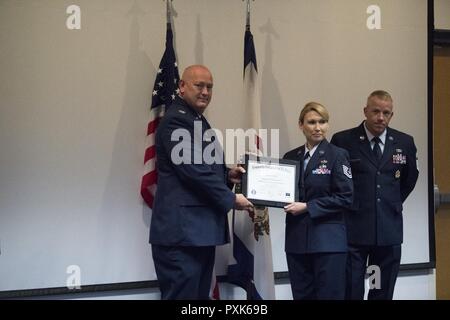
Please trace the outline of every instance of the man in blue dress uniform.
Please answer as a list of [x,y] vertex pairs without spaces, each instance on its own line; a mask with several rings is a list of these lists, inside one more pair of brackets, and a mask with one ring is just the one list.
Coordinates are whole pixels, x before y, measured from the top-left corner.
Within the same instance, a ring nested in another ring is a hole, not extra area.
[[[213,141],[204,141],[205,132],[211,128],[203,114],[212,97],[213,80],[210,72],[205,66],[195,65],[185,69],[179,84],[180,97],[176,97],[163,118],[157,130],[156,139],[158,186],[153,207],[150,231],[150,240],[155,268],[161,291],[161,299],[208,299],[215,257],[215,246],[226,244],[229,240],[227,213],[232,207],[242,210],[253,211],[253,205],[241,194],[234,194],[230,189],[233,183],[240,182],[241,174],[246,171],[240,167],[229,169],[224,164],[222,151],[218,154],[213,154],[213,158],[221,161],[210,161],[204,158],[205,150]],[[184,137],[189,137],[188,141],[180,139]],[[221,148],[211,148],[218,152]]]
[[393,101],[391,96],[387,91],[377,90],[369,95],[364,112],[366,119],[362,124],[355,128],[336,133],[330,142],[349,151],[355,193],[352,213],[347,216],[347,224],[349,247],[349,255],[347,273],[347,284],[346,299],[364,299],[364,282],[367,264],[372,266],[378,266],[381,274],[380,286],[369,290],[368,299],[392,299],[401,259],[401,245],[403,241],[403,224],[402,213],[403,203],[414,188],[418,178],[417,159],[417,149],[411,136],[388,127],[389,123],[393,116]]

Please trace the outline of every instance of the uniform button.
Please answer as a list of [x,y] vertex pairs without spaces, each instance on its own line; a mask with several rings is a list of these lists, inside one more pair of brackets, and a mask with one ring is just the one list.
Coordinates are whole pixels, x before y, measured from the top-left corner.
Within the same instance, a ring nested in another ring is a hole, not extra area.
[[379,198],[377,198],[377,202],[381,202],[381,199]]
[[382,187],[378,184],[377,187],[378,189]]
[[377,171],[377,175],[380,175],[380,171]]

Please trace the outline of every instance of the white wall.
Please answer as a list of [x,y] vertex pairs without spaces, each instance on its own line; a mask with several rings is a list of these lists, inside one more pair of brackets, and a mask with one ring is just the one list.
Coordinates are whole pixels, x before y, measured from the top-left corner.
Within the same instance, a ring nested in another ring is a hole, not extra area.
[[439,29],[450,30],[450,0],[434,0],[434,5],[435,29]]
[[[435,285],[435,275],[433,271],[410,272],[402,271],[398,277],[394,294],[394,300],[436,300]],[[156,300],[160,299],[160,294],[158,289],[141,289],[137,290],[133,290],[93,293],[40,297],[34,297],[33,299],[52,299],[99,300]],[[241,288],[225,283],[220,283],[220,290],[221,300],[246,300],[246,293]],[[292,300],[291,288],[287,279],[278,280],[279,284],[276,285],[276,300]],[[366,286],[366,298],[367,296],[367,284]]]

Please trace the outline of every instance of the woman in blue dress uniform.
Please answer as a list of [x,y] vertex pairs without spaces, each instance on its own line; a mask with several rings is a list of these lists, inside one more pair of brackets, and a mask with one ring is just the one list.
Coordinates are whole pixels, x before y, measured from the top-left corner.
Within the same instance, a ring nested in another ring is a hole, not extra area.
[[299,192],[299,201],[288,204],[284,208],[286,216],[285,248],[292,291],[294,299],[345,299],[345,275],[347,252],[347,239],[344,215],[351,206],[353,193],[353,186],[348,154],[345,150],[328,143],[326,136],[329,125],[329,114],[324,106],[315,102],[310,102],[302,109],[299,119],[299,127],[306,139],[305,144],[285,154],[284,159],[296,160],[300,162],[300,177],[298,182]]

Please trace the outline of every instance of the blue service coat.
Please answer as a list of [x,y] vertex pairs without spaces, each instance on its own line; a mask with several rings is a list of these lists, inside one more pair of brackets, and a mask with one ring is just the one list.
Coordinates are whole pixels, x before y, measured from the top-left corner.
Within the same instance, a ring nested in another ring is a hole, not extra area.
[[[181,99],[177,97],[164,116],[158,128],[156,135],[156,147],[158,182],[152,214],[150,233],[150,243],[158,245],[175,246],[213,246],[225,244],[229,241],[229,236],[227,214],[233,207],[235,202],[235,195],[227,184],[228,169],[224,165],[222,148],[215,148],[220,151],[217,157],[219,163],[207,164],[202,156],[206,148],[210,147],[205,154],[214,154],[211,141],[202,141],[196,144],[194,137],[202,139],[205,133],[210,127],[205,118],[199,114]],[[175,157],[183,156],[191,161],[178,164]]]
[[304,253],[347,252],[347,240],[344,213],[350,208],[352,203],[353,187],[347,151],[330,144],[324,139],[319,145],[307,165],[305,172],[303,172],[303,162],[305,147],[302,146],[286,153],[284,159],[296,160],[300,162],[299,193],[300,197],[299,202],[307,202],[308,212],[295,216],[287,213],[286,218],[285,251],[289,253],[304,254]]
[[349,243],[355,245],[380,246],[397,245],[403,243],[403,221],[402,217],[403,203],[414,188],[418,177],[416,158],[417,149],[411,136],[388,127],[383,155],[379,164],[377,163],[364,129],[364,123],[357,127],[337,133],[332,138],[331,143],[345,149],[349,152],[355,190],[353,209],[354,214],[348,215],[347,220],[348,235]]

